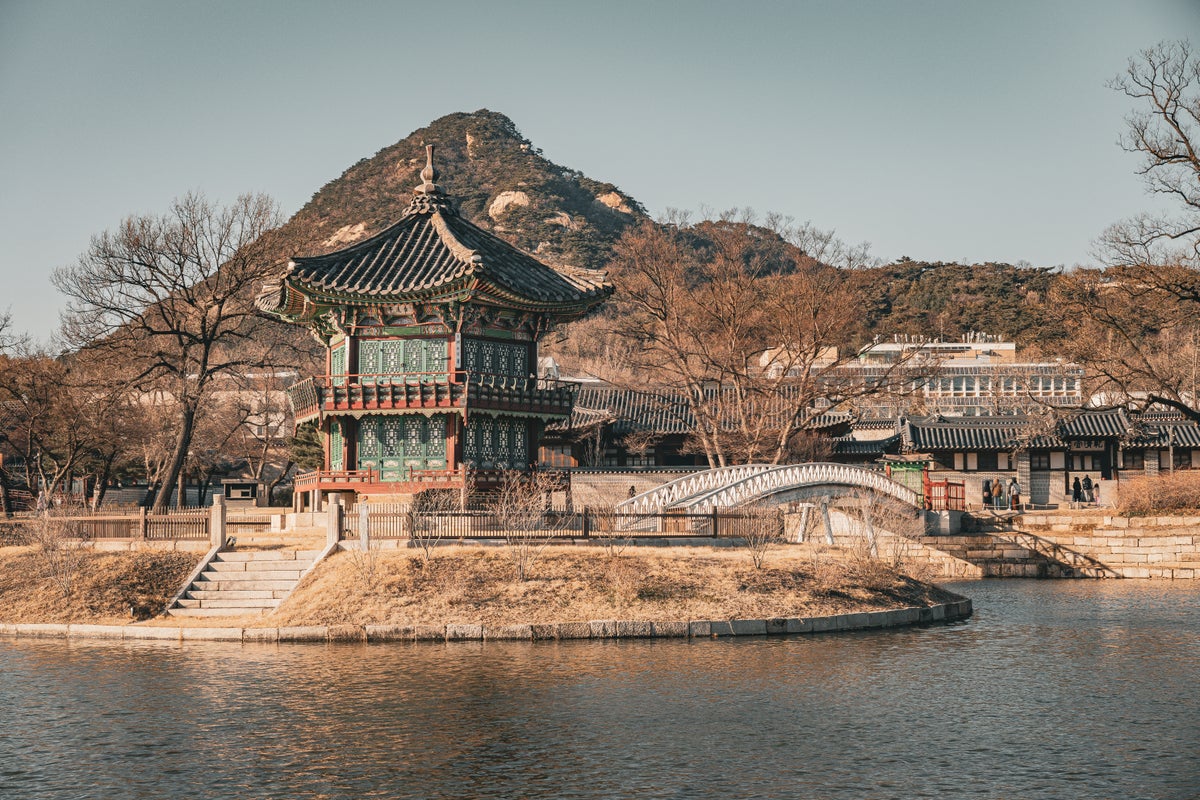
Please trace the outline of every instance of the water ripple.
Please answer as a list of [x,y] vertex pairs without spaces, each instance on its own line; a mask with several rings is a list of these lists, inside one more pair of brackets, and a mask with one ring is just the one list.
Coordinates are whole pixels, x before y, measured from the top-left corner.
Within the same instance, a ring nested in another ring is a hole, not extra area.
[[1129,581],[1103,582],[974,582],[961,589],[975,599],[977,617],[965,624],[883,632],[778,639],[365,646],[300,646],[0,640],[0,798],[406,798],[920,798],[1194,797],[1199,781],[1200,704],[1194,691],[1200,660],[1200,607],[1194,587]]

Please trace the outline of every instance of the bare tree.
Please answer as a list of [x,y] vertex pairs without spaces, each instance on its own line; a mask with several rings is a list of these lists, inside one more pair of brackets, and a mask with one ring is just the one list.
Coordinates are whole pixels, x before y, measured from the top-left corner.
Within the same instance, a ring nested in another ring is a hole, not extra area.
[[686,215],[674,214],[659,224],[648,223],[627,233],[618,244],[610,267],[619,290],[616,301],[621,324],[616,333],[636,344],[634,365],[642,379],[630,386],[644,390],[647,380],[662,388],[661,410],[685,418],[697,451],[705,453],[711,466],[762,460],[778,463],[787,457],[791,440],[825,412],[852,407],[858,399],[913,385],[906,369],[911,357],[870,372],[846,368],[857,363],[859,348],[855,342],[864,294],[864,273],[823,263],[808,254],[807,247],[823,252],[829,241],[812,242],[812,229],[794,230],[773,216],[760,226],[751,213],[742,210],[692,225]]
[[1137,55],[1109,85],[1138,103],[1119,142],[1126,150],[1143,156],[1139,169],[1149,192],[1175,201],[1174,211],[1157,214],[1145,213],[1108,227],[1098,243],[1099,256],[1110,266],[1105,270],[1079,270],[1062,277],[1052,299],[1071,332],[1066,344],[1068,356],[1088,367],[1095,378],[1090,390],[1106,404],[1163,405],[1200,422],[1200,398],[1197,393],[1200,364],[1200,89],[1200,63],[1187,42],[1164,42]]
[[62,362],[42,351],[21,346],[16,356],[0,356],[0,402],[5,408],[6,423],[0,437],[24,460],[30,490],[52,495],[68,482],[85,455],[91,433],[87,425],[82,400],[86,398],[72,383],[68,370]]
[[59,590],[64,599],[70,599],[75,590],[77,581],[91,550],[92,541],[81,532],[72,530],[69,521],[49,513],[43,513],[25,526],[27,538],[33,549],[34,554],[45,575]]
[[0,354],[1,354],[18,343],[19,338],[11,333],[11,313],[8,311],[0,312]]
[[566,520],[553,513],[550,507],[550,499],[559,486],[556,476],[536,472],[532,473],[508,472],[505,476],[500,489],[491,502],[491,510],[504,531],[506,548],[518,581],[527,580],[534,565],[545,549],[565,526]]
[[155,511],[165,511],[173,487],[184,468],[199,411],[209,399],[215,378],[276,364],[281,358],[259,334],[266,324],[256,319],[252,300],[262,280],[274,272],[265,235],[281,221],[274,202],[262,195],[244,195],[227,208],[219,208],[197,194],[179,198],[163,216],[128,217],[115,231],[98,234],[76,264],[55,270],[52,281],[70,300],[63,318],[63,332],[69,343],[88,350],[94,357],[129,368],[131,386],[163,392],[173,400],[176,419],[173,443],[154,502]]
[[[1143,214],[1110,227],[1100,241],[1107,263],[1135,266],[1168,265],[1176,264],[1195,268],[1200,257],[1200,59],[1194,56],[1188,41],[1163,42],[1131,58],[1125,71],[1109,82],[1109,86],[1137,102],[1139,106],[1126,118],[1127,128],[1119,143],[1125,150],[1142,156],[1140,172],[1150,193],[1162,195],[1178,204],[1175,213]],[[1200,303],[1195,277],[1186,279],[1183,285],[1172,287],[1171,275],[1155,276],[1165,291],[1177,290],[1180,298]]]
[[745,544],[755,570],[762,570],[771,549],[784,540],[784,523],[781,509],[776,506],[755,505],[739,510],[735,523],[739,535]]

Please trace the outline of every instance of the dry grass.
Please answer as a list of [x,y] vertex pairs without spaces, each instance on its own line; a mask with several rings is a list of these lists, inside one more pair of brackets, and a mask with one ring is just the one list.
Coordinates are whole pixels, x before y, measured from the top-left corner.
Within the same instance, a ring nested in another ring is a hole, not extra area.
[[1182,470],[1171,473],[1163,473],[1154,477],[1137,477],[1121,482],[1116,510],[1123,515],[1134,516],[1160,515],[1200,508],[1200,471]]
[[73,580],[70,596],[66,597],[47,563],[33,547],[1,547],[0,552],[0,621],[11,623],[65,623],[120,624],[161,612],[200,559],[200,553],[150,552],[89,552],[81,555],[78,571]]
[[896,572],[885,563],[822,547],[786,545],[775,551],[762,569],[753,569],[744,551],[706,548],[632,549],[614,557],[597,548],[553,547],[545,551],[527,581],[515,581],[510,561],[500,548],[446,547],[430,562],[411,551],[384,551],[379,554],[379,579],[373,586],[362,580],[348,553],[338,554],[320,566],[274,614],[261,620],[263,625],[350,624],[524,624],[604,619],[669,620],[760,618],[854,612],[942,602],[951,596],[939,589]]

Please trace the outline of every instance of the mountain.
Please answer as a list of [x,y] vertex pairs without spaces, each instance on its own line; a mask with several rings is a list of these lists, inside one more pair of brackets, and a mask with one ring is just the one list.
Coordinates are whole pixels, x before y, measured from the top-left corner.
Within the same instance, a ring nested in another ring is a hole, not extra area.
[[1056,342],[1066,334],[1046,303],[1050,288],[1058,278],[1056,270],[1049,268],[1021,267],[1001,263],[963,264],[904,260],[869,270],[872,292],[866,303],[865,325],[869,333],[888,337],[897,333],[956,339],[972,331],[997,335],[1022,347],[1032,347],[1052,351]]
[[598,181],[547,160],[505,115],[487,110],[447,115],[350,167],[339,177],[325,185],[280,229],[281,260],[294,255],[317,255],[335,250],[378,232],[398,219],[407,207],[425,162],[425,144],[436,145],[434,164],[440,173],[438,184],[458,201],[461,215],[549,264],[602,268],[613,243],[627,227],[646,218],[644,207],[612,184]]
[[[358,162],[324,186],[272,236],[272,253],[280,263],[295,255],[318,256],[371,236],[396,221],[408,206],[425,162],[425,144],[436,145],[434,162],[440,174],[437,183],[458,202],[462,216],[549,264],[604,268],[613,245],[627,229],[649,218],[643,205],[613,184],[596,180],[546,159],[506,115],[487,110],[446,115]],[[873,290],[865,300],[861,340],[900,333],[952,337],[978,330],[1014,340],[1020,345],[1052,350],[1062,332],[1043,302],[1056,276],[1052,271],[991,263],[969,265],[904,260],[869,270]],[[613,360],[608,350],[615,321],[611,309],[564,327],[546,341],[546,354],[554,354],[570,368]],[[307,338],[297,325],[276,333],[298,342]]]

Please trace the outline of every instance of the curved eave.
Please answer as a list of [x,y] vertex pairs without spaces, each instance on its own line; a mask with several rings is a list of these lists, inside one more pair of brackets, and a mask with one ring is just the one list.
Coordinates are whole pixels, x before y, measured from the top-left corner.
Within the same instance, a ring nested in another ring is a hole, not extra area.
[[259,308],[267,313],[292,321],[301,322],[315,319],[330,308],[339,306],[362,307],[382,306],[403,303],[417,303],[472,302],[516,310],[567,317],[585,313],[609,297],[613,291],[611,286],[598,287],[574,300],[564,301],[546,301],[521,296],[491,281],[464,278],[434,290],[424,289],[420,291],[389,294],[366,294],[324,291],[317,287],[289,278],[274,292],[260,294],[260,301],[270,298],[267,303],[259,302]]

